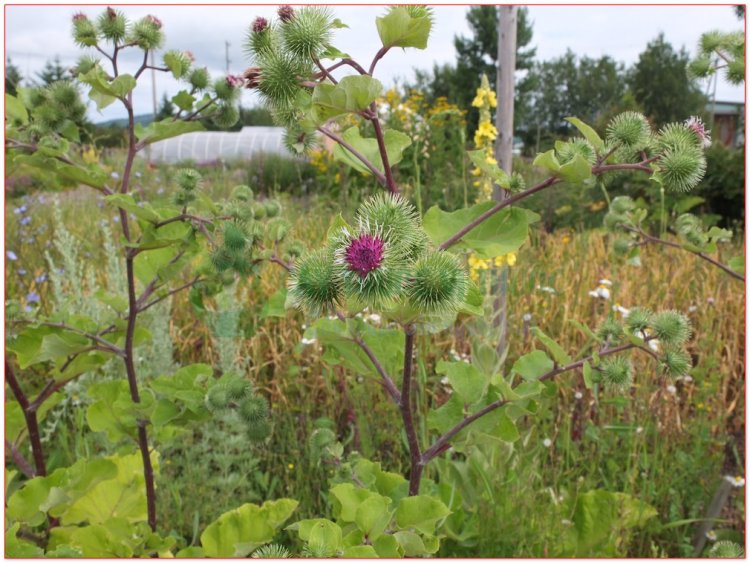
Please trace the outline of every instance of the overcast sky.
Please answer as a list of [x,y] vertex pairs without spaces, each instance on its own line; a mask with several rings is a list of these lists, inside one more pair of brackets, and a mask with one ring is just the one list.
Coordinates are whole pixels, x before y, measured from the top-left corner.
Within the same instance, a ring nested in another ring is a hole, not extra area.
[[[693,54],[701,33],[711,29],[736,30],[743,26],[729,6],[529,6],[529,13],[533,26],[533,42],[538,60],[546,60],[560,56],[569,48],[576,54],[598,57],[606,54],[630,66],[649,42],[662,32],[670,43],[678,49],[684,46]],[[229,41],[230,72],[239,73],[249,65],[243,51],[244,38],[251,21],[258,15],[271,18],[276,9],[266,6],[122,6],[122,10],[133,20],[153,13],[163,21],[167,40],[164,49],[192,50],[197,64],[208,67],[214,77],[226,72],[226,45]],[[81,11],[94,18],[103,7],[39,6],[6,6],[5,44],[6,54],[20,69],[24,76],[32,76],[44,66],[45,61],[58,55],[64,67],[72,65],[81,53],[70,37],[70,19],[75,12]],[[390,53],[379,65],[376,76],[387,85],[413,77],[413,68],[430,69],[433,63],[455,62],[454,36],[470,34],[465,16],[466,6],[435,6],[435,26],[427,51],[411,50]],[[380,45],[373,19],[385,9],[381,7],[336,6],[331,10],[351,28],[338,30],[333,44],[357,60],[369,62]],[[151,76],[146,72],[136,91],[135,105],[137,115],[152,112]],[[745,88],[730,86],[719,80],[717,100],[743,101]],[[163,93],[174,95],[181,87],[165,74],[157,73],[157,95],[160,101]],[[91,105],[90,116],[94,122],[125,116],[117,103],[99,113]],[[254,94],[246,92],[242,103],[248,107],[256,103]],[[126,73],[128,62],[134,71],[141,60],[126,59]]]

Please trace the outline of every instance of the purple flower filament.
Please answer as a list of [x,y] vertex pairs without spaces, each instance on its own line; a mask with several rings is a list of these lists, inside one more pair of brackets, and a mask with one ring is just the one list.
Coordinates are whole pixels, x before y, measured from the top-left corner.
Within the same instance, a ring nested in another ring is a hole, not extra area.
[[384,242],[379,238],[369,235],[362,235],[357,238],[354,238],[346,250],[346,261],[349,265],[349,269],[359,274],[362,278],[366,277],[369,272],[378,268],[382,262],[384,255]]

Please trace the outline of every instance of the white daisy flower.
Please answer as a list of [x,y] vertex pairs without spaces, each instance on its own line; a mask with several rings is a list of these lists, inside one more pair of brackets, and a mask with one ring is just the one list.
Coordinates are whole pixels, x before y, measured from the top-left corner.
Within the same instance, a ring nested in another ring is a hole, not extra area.
[[740,476],[736,476],[726,475],[725,480],[729,482],[732,486],[736,488],[740,488],[744,486],[745,484],[745,479]]

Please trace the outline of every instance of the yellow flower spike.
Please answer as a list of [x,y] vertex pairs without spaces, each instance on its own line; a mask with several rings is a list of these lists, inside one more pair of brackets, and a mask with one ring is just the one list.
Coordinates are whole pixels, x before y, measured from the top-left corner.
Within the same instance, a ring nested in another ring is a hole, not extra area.
[[495,165],[497,164],[497,160],[493,157],[492,156],[488,156],[486,159],[486,161],[488,164]]
[[508,266],[513,267],[516,263],[517,257],[516,253],[512,252],[506,255],[506,261],[508,265]]
[[504,256],[497,256],[494,261],[494,265],[497,267],[501,267],[504,263]]

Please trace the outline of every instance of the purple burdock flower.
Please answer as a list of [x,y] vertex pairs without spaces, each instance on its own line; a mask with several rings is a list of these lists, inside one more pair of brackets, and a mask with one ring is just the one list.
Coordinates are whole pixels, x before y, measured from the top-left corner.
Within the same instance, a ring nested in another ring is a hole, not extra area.
[[292,7],[287,5],[279,6],[277,13],[280,19],[285,23],[289,21],[294,17],[295,13]]
[[158,18],[152,15],[147,15],[145,19],[152,23],[155,27],[160,28],[162,27],[162,21]]
[[39,303],[40,301],[40,297],[37,293],[33,292],[29,292],[26,297],[26,301],[29,303]]
[[76,22],[88,20],[87,16],[83,13],[79,12],[73,15],[73,21]]
[[226,77],[226,81],[229,86],[233,88],[238,88],[243,86],[245,82],[244,78],[234,75],[229,75]]
[[256,88],[260,83],[262,70],[257,67],[252,67],[244,70],[243,76],[246,81],[245,88],[251,89]]
[[378,268],[382,263],[384,256],[384,249],[385,243],[380,238],[365,234],[352,240],[346,249],[345,258],[350,270],[357,273],[364,278],[369,272]]
[[684,122],[687,127],[693,131],[696,135],[703,148],[708,148],[711,144],[710,132],[706,130],[705,124],[703,122],[699,117],[692,116]]
[[11,250],[7,250],[9,251],[6,251],[6,255],[7,259],[11,261],[15,261],[18,260],[18,256]]
[[266,18],[260,17],[256,17],[252,24],[252,31],[255,33],[259,33],[263,31],[268,27],[268,22]]

